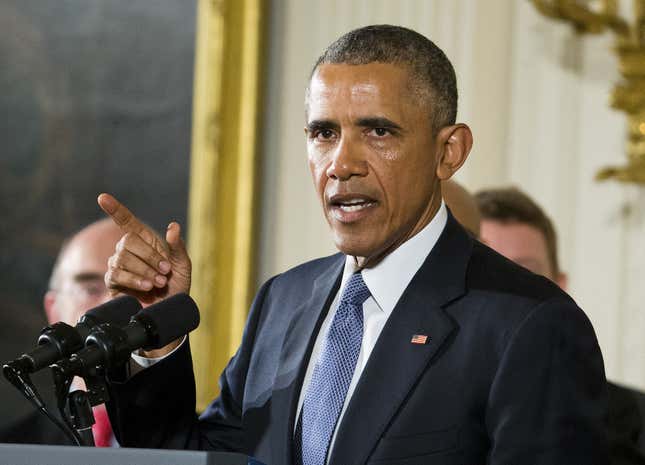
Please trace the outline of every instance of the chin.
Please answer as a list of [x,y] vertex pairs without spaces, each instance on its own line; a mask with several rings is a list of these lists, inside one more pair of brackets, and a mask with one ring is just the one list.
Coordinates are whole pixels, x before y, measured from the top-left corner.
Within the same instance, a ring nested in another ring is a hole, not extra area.
[[335,244],[338,250],[344,254],[359,257],[367,257],[371,256],[374,252],[374,248],[367,244],[363,241],[357,238],[353,238],[339,237],[339,235],[336,235],[335,240]]

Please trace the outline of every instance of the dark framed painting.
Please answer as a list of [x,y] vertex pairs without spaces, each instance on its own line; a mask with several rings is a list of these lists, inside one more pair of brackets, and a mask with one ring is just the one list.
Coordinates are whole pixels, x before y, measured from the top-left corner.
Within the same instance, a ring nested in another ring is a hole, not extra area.
[[[63,239],[87,224],[103,216],[95,201],[100,192],[111,192],[147,223],[163,231],[170,219],[186,224],[188,198],[196,0],[0,0],[0,261],[3,271],[0,281],[0,361],[5,362],[33,348],[45,320],[42,301],[54,261]],[[31,409],[29,403],[3,379],[0,383],[0,416],[6,424]]]

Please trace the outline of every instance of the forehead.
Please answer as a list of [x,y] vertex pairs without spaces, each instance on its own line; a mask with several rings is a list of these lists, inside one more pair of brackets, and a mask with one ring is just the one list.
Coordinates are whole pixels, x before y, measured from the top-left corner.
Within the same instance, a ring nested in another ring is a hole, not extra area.
[[95,228],[97,229],[85,232],[72,239],[64,250],[60,265],[60,270],[64,278],[72,278],[77,274],[81,273],[94,272],[103,274],[107,269],[107,262],[109,258],[114,252],[116,244],[120,237],[120,231],[107,228]]
[[320,113],[326,114],[341,110],[352,109],[370,111],[379,110],[384,112],[409,113],[420,107],[418,99],[418,92],[413,85],[411,74],[405,66],[386,63],[370,63],[363,65],[335,64],[323,64],[319,66],[313,75],[310,83],[307,102],[307,115],[310,119],[317,118]]
[[549,260],[547,251],[546,240],[541,231],[534,227],[526,223],[514,222],[507,223],[486,219],[481,222],[481,238],[494,249],[501,252],[504,255],[515,255],[530,256],[545,260]]

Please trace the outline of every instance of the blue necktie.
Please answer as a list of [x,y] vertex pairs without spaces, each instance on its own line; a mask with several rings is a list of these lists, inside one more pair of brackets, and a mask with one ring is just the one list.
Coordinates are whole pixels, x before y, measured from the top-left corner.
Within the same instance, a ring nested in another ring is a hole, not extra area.
[[334,430],[345,400],[360,352],[363,333],[363,302],[370,297],[370,293],[359,272],[352,275],[346,285],[341,297],[336,313],[330,326],[318,362],[314,368],[310,383],[304,398],[295,440],[296,446],[296,454],[300,456],[302,465],[324,465]]

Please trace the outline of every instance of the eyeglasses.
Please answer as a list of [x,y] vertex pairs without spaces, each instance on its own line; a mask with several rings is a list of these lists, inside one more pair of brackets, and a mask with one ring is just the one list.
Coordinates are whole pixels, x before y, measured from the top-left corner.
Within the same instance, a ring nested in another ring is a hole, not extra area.
[[54,289],[57,293],[65,294],[77,299],[85,301],[99,299],[108,295],[108,291],[103,280],[97,277],[94,277],[90,279],[73,279],[69,282],[64,284],[58,289]]

